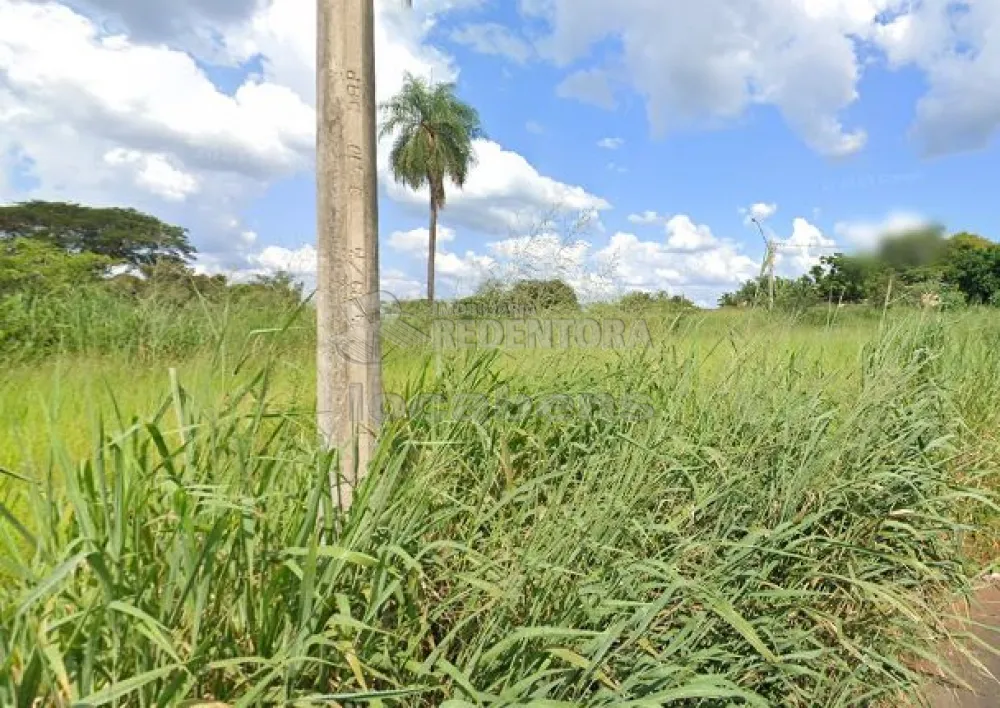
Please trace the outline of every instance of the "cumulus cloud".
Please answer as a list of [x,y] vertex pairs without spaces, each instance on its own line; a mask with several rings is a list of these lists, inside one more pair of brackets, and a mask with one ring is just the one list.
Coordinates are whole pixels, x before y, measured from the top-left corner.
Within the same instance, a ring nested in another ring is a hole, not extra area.
[[561,66],[589,57],[594,46],[609,39],[621,45],[620,53],[612,53],[603,66],[569,76],[565,82],[575,91],[562,90],[561,95],[574,95],[607,108],[614,104],[607,76],[612,71],[646,99],[649,121],[657,134],[696,124],[736,118],[755,102],[777,106],[789,124],[813,148],[825,154],[837,156],[853,153],[865,145],[865,131],[843,125],[839,115],[856,100],[860,66],[853,37],[874,24],[880,12],[896,0],[859,0],[820,4],[806,0],[709,0],[697,3],[652,3],[641,0],[622,0],[610,14],[603,0],[549,0],[522,10],[546,21],[550,31],[540,44],[543,54]]
[[[402,253],[425,257],[428,251],[429,243],[429,228],[417,228],[407,231],[397,231],[391,234],[388,241],[389,247]],[[451,229],[446,227],[439,227],[437,233],[437,243],[438,249],[443,244],[453,241],[456,233]]]
[[667,217],[661,215],[657,212],[652,210],[648,210],[641,213],[628,214],[627,220],[631,223],[639,225],[646,225],[653,224],[665,221]]
[[196,177],[174,166],[169,158],[162,154],[153,154],[122,148],[114,148],[105,153],[104,160],[107,164],[122,166],[132,171],[135,183],[152,193],[170,201],[182,201],[198,190],[199,182]]
[[604,149],[615,150],[623,146],[625,142],[621,137],[607,137],[598,141],[597,145]]
[[79,0],[78,4],[105,20],[118,25],[138,40],[162,41],[194,36],[201,30],[203,39],[209,39],[208,33],[202,29],[207,26],[225,26],[235,24],[250,17],[261,4],[261,0],[141,0]]
[[852,221],[842,221],[837,223],[834,228],[836,235],[849,246],[859,249],[867,250],[877,247],[886,237],[922,228],[928,227],[931,223],[929,219],[915,212],[901,211],[896,211],[880,219],[867,219]]
[[934,155],[979,149],[987,146],[1000,130],[1000,3],[942,0],[925,0],[877,29],[876,40],[885,50],[894,66],[916,65],[925,72],[930,90],[918,101],[912,134],[925,154]]
[[522,15],[547,23],[550,32],[539,43],[541,53],[560,66],[589,58],[594,47],[609,39],[621,45],[620,53],[602,51],[606,63],[568,76],[558,93],[608,108],[615,104],[608,77],[612,72],[646,99],[649,121],[657,134],[694,125],[715,124],[736,118],[755,103],[776,106],[790,127],[814,150],[832,157],[843,157],[863,149],[868,137],[863,127],[846,124],[842,116],[857,99],[865,56],[873,45],[882,49],[893,67],[915,65],[926,73],[930,89],[917,105],[914,134],[924,151],[934,154],[985,146],[1000,127],[1000,3],[963,0],[830,0],[707,0],[697,3],[653,3],[642,0],[621,0],[610,14],[603,0],[547,0],[521,3]]
[[[507,150],[491,140],[476,140],[475,147],[478,164],[471,172],[464,188],[450,191],[444,215],[452,226],[498,235],[525,230],[545,219],[552,210],[571,212],[601,211],[611,208],[609,203],[578,186],[573,186],[542,175],[520,154]],[[427,208],[429,197],[426,187],[415,192],[388,179],[386,186],[387,194],[396,201],[422,211]],[[387,163],[383,163],[382,170],[388,171]]]
[[296,249],[292,249],[276,246],[267,246],[258,253],[250,255],[247,260],[250,265],[266,273],[285,272],[301,278],[305,276],[314,278],[317,270],[317,253],[315,247],[309,243]]
[[313,141],[313,111],[287,87],[249,79],[231,95],[224,94],[211,82],[189,54],[161,46],[139,45],[123,35],[106,36],[95,23],[59,4],[2,0],[0,4],[0,75],[2,79],[2,106],[19,109],[15,118],[4,122],[11,129],[6,138],[27,146],[28,153],[43,152],[32,140],[60,143],[52,160],[36,160],[36,169],[61,176],[80,170],[61,150],[82,139],[175,156],[190,166],[211,171],[236,172],[258,178],[286,174],[305,166]]
[[508,27],[495,23],[482,23],[478,24],[468,24],[453,31],[450,36],[451,40],[459,44],[466,45],[478,52],[484,54],[502,56],[518,64],[525,64],[532,58],[534,53],[531,44],[514,34]]
[[798,217],[793,220],[793,229],[790,237],[779,241],[775,259],[775,270],[777,274],[787,277],[797,277],[819,263],[821,257],[840,250],[838,244],[832,239],[828,237],[816,226],[804,218]]
[[[722,292],[735,286],[756,275],[759,265],[750,257],[742,253],[740,247],[732,242],[719,240],[707,233],[714,246],[698,250],[682,249],[663,241],[642,241],[634,234],[619,232],[612,236],[608,245],[595,254],[596,259],[610,268],[618,291],[636,290],[680,292],[703,302],[713,302]],[[690,222],[689,216],[678,217]]]
[[[52,1],[0,0],[0,198],[64,198],[87,203],[134,206],[190,228],[197,246],[216,261],[242,265],[240,214],[248,203],[276,181],[312,170],[315,139],[315,0],[220,0],[136,3],[113,0],[75,3],[73,7]],[[481,163],[471,173],[469,196],[452,194],[455,222],[505,234],[513,222],[557,205],[572,209],[608,207],[606,202],[580,188],[542,175],[520,155],[486,141],[477,147]],[[400,89],[405,72],[450,81],[458,75],[451,57],[425,41],[438,13],[477,4],[479,0],[429,0],[406,12],[396,0],[376,0],[377,98],[383,101]],[[209,29],[211,62],[261,67],[229,89],[212,82],[198,51],[184,41],[182,27]],[[390,197],[408,206],[424,205],[423,198],[392,183],[383,150],[378,171]],[[167,12],[175,24],[157,24]]]
[[[761,260],[748,254],[740,243],[716,235],[707,224],[700,224],[687,215],[680,214],[664,220],[664,236],[658,239],[642,239],[632,233],[618,232],[599,248],[572,227],[551,223],[549,229],[487,242],[481,249],[454,250],[456,231],[442,225],[436,259],[439,290],[444,297],[468,295],[488,279],[509,283],[522,279],[560,279],[572,286],[584,301],[612,297],[634,290],[657,291],[686,295],[702,306],[714,306],[721,294],[758,275]],[[778,245],[775,271],[784,277],[798,277],[818,262],[821,256],[843,248],[805,218],[794,218],[790,237],[774,236]],[[388,247],[404,256],[404,267],[388,268],[382,274],[382,289],[399,297],[417,297],[425,291],[423,269],[426,262],[427,230],[422,228],[393,233]],[[245,255],[241,266],[227,270],[216,267],[213,272],[224,272],[239,279],[283,270],[293,273],[310,288],[315,285],[315,250],[310,244],[297,248],[268,247]],[[211,264],[201,264],[204,271]]]
[[0,0],[0,174],[19,173],[18,181],[6,180],[0,199],[62,199],[94,204],[134,206],[190,228],[201,250],[239,250],[241,226],[235,217],[244,205],[273,181],[309,168],[313,146],[313,109],[290,89],[261,78],[249,78],[229,93],[214,85],[191,54],[164,44],[145,44],[125,34],[108,34],[103,26],[67,6],[51,2]]
[[615,108],[617,104],[608,73],[602,70],[581,70],[567,76],[556,88],[557,96],[564,98],[570,98],[602,108],[609,110]]
[[716,246],[718,242],[708,226],[695,224],[687,215],[677,215],[666,222],[667,246],[669,250],[693,252],[705,250]]
[[754,220],[761,222],[768,220],[777,212],[777,205],[773,203],[758,202],[747,208],[741,208],[740,213],[745,215],[744,224],[750,224]]
[[[482,140],[476,143],[478,163],[471,171],[464,190],[450,190],[447,211],[449,221],[456,226],[502,234],[553,206],[570,210],[609,208],[607,202],[577,187],[540,174],[524,157],[492,141]],[[312,70],[315,42],[314,0],[272,0],[241,33],[233,33],[228,41],[235,59],[242,60],[260,53],[264,56],[264,76],[275,82],[293,87],[312,104],[316,101]],[[399,91],[406,72],[437,81],[454,81],[459,73],[450,56],[425,43],[426,34],[433,25],[434,12],[445,8],[474,4],[473,0],[416,3],[413,11],[403,11],[399,3],[380,0],[375,39],[378,82],[377,99],[382,102]],[[391,199],[411,208],[414,214],[425,211],[429,198],[425,190],[415,192],[393,181],[388,163],[388,151],[384,144],[379,151],[379,177]]]

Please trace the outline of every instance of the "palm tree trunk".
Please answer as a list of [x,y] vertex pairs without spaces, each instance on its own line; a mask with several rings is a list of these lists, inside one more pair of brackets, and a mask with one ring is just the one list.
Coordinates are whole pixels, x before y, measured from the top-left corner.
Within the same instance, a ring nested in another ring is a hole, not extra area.
[[373,447],[378,408],[370,404],[381,399],[378,299],[379,292],[377,222],[375,63],[373,0],[317,0],[317,292],[317,423],[323,444],[340,451],[341,471],[331,470],[331,487],[344,509],[350,505],[353,489],[366,472]]
[[433,305],[435,297],[435,269],[437,230],[438,216],[438,204],[431,188],[430,209],[429,236],[427,268],[427,293],[429,303]]

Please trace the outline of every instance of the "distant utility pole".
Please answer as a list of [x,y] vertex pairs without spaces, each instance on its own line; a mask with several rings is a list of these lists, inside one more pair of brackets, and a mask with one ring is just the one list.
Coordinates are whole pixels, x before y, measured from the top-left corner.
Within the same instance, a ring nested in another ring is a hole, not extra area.
[[774,240],[766,237],[759,221],[751,215],[750,219],[756,225],[765,244],[765,252],[758,280],[758,284],[766,273],[769,277],[769,304],[768,309],[773,311],[775,294],[775,275],[774,271],[776,251],[776,244]]
[[379,337],[379,283],[376,155],[377,143],[374,46],[374,0],[317,0],[317,253],[317,423],[324,444],[340,450],[340,475],[330,480],[343,508],[350,506],[354,488],[368,470],[378,421],[372,403],[381,399],[381,369]]

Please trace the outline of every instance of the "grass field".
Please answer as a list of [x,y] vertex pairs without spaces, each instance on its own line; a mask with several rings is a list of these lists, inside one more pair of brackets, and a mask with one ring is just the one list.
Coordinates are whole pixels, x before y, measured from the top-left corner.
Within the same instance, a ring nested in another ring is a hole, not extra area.
[[[393,351],[386,358],[386,389],[410,399],[422,392],[487,395],[497,407],[470,420],[425,409],[386,424],[373,472],[348,516],[335,510],[326,481],[332,458],[317,448],[312,428],[314,355],[307,312],[292,322],[282,313],[190,310],[179,342],[171,318],[146,332],[104,321],[108,308],[91,308],[68,323],[60,341],[26,339],[9,355],[0,390],[1,541],[0,705],[29,705],[38,696],[52,705],[174,705],[183,702],[422,705],[776,705],[799,706],[894,705],[925,679],[917,668],[954,636],[942,608],[971,588],[971,578],[998,557],[993,497],[1000,454],[1000,323],[989,311],[948,314],[822,310],[795,317],[754,312],[645,313],[653,345],[644,350],[461,352]],[[648,400],[653,414],[637,417],[615,407],[569,412],[510,405],[517,396],[604,394]]]

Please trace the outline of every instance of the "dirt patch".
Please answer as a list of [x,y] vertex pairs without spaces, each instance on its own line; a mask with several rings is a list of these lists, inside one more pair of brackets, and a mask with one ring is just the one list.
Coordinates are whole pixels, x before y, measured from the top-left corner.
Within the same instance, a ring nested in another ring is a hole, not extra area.
[[[970,685],[971,691],[939,685],[932,686],[924,693],[931,708],[1000,708],[1000,656],[983,647],[970,645],[976,658],[983,666],[978,667],[968,660],[958,661],[957,654],[948,656],[960,666],[959,675]],[[1000,651],[1000,576],[993,576],[975,595],[968,614],[974,624],[970,624],[969,631],[996,651]]]

